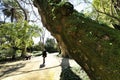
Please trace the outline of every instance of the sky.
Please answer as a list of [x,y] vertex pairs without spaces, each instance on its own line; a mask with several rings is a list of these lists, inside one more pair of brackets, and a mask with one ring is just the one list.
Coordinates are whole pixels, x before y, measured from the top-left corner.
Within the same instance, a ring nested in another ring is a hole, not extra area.
[[3,18],[2,12],[3,7],[4,8],[2,5],[2,3],[0,3],[0,21],[2,21],[2,16]]

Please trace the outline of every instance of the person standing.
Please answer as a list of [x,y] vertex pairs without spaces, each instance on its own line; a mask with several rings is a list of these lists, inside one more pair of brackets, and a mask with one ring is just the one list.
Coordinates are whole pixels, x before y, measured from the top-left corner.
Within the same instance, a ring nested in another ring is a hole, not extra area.
[[45,64],[45,58],[47,57],[47,53],[45,49],[42,53],[43,60],[43,64]]

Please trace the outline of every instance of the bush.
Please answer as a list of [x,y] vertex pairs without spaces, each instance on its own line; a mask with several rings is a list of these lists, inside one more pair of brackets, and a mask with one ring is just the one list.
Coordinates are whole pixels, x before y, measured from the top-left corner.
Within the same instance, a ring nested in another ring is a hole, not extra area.
[[33,51],[32,54],[33,52],[33,56],[41,56],[42,55],[42,51]]
[[11,58],[15,52],[12,48],[8,48],[6,49],[0,50],[0,60],[5,60],[3,59]]
[[50,53],[54,52],[58,52],[58,49],[57,44],[54,39],[49,38],[46,40],[45,49],[48,50],[46,51]]

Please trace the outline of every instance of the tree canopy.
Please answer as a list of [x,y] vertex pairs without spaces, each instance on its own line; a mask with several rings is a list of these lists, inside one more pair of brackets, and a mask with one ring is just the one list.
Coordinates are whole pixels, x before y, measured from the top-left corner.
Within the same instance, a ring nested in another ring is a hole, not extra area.
[[108,24],[108,25],[112,24],[116,24],[120,25],[120,17],[119,13],[120,15],[119,2],[116,0],[93,0],[92,4],[93,6],[93,10],[96,14],[96,20],[101,21]]

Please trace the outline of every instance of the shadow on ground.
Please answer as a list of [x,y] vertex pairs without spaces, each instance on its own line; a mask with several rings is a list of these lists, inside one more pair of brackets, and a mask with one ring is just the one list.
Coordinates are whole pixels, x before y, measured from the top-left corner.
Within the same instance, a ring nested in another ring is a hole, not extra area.
[[25,66],[25,63],[17,63],[19,64],[12,65],[0,66],[1,67],[0,70],[1,68],[0,77],[2,77],[11,73]]
[[40,67],[41,68],[45,67],[45,64],[41,64]]
[[83,80],[81,78],[72,71],[69,63],[69,59],[63,58],[61,63],[62,71],[60,76],[60,80]]
[[[23,67],[26,65],[21,63],[22,64],[10,65],[10,66],[6,66],[6,67],[10,67],[11,66],[11,68],[2,72],[2,74],[0,73],[0,77],[4,76],[4,79],[5,77],[9,77],[9,76],[17,76],[17,75],[26,74],[26,73],[35,72],[35,71],[41,71],[41,70],[52,69],[53,68],[59,67],[60,65],[52,66],[52,67],[43,68],[45,67],[45,64],[42,64],[40,65],[40,69],[35,69],[35,70],[28,70],[28,71],[16,71],[18,69]],[[14,74],[9,75],[11,72],[15,72],[16,71],[16,73]],[[21,65],[20,67],[19,65]],[[7,75],[8,74],[8,75]]]

